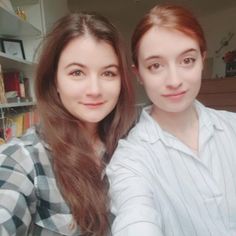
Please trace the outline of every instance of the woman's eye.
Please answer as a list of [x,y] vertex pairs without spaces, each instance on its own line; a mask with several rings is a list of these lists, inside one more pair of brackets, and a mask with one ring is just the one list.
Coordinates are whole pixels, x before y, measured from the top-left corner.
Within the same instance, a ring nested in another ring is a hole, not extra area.
[[187,57],[189,58],[184,58],[183,61],[184,62],[180,64],[188,65],[192,65],[196,60],[195,58]]
[[70,74],[73,76],[80,76],[84,73],[80,70],[74,70],[76,71],[72,71]]
[[114,77],[118,74],[112,71],[105,71],[105,73],[104,71],[102,75],[106,77]]
[[149,70],[151,71],[155,71],[159,69],[161,65],[159,63],[155,63],[149,66],[148,67]]

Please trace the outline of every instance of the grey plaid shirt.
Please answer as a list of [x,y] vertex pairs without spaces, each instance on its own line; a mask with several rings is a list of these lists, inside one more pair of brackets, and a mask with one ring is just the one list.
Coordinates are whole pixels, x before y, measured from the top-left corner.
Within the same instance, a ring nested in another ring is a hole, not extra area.
[[51,163],[50,151],[40,139],[36,132],[35,128],[31,128],[21,139],[14,139],[8,143],[0,146],[0,233],[1,236],[13,235],[22,236],[26,235],[39,236],[80,235],[77,227],[72,228],[72,216],[69,209],[64,200],[57,186]]

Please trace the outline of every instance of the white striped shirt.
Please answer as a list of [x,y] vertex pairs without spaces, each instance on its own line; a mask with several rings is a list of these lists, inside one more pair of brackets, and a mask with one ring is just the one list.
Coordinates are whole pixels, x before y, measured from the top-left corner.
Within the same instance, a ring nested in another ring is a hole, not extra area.
[[111,210],[116,216],[112,228],[113,236],[222,236],[236,236],[236,114],[224,111],[219,111],[207,108],[196,101],[196,106],[199,118],[199,150],[196,154],[188,147],[169,133],[163,131],[157,123],[149,114],[151,107],[144,108],[139,121],[131,131],[126,139],[120,141],[117,149],[106,171],[110,182]]

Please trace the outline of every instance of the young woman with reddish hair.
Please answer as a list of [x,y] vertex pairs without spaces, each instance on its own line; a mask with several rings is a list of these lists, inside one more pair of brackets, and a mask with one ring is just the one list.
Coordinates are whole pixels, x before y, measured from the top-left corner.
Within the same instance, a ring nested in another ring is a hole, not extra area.
[[111,210],[116,216],[113,224],[112,231],[114,236],[191,236],[227,236],[236,235],[236,155],[235,147],[236,139],[236,113],[211,109],[195,100],[200,88],[203,66],[206,53],[206,43],[203,31],[198,22],[191,12],[182,7],[173,5],[157,5],[146,14],[141,20],[134,31],[132,39],[132,49],[135,73],[143,85],[152,104],[144,108],[138,122],[125,139],[120,141],[118,146],[107,169],[108,178],[110,182]]
[[134,115],[134,99],[125,52],[121,38],[115,27],[103,17],[96,14],[74,13],[60,19],[46,38],[42,49],[36,74],[35,89],[37,100],[37,107],[41,116],[41,122],[40,127],[30,129],[24,136],[0,147],[1,151],[0,158],[0,235],[30,235],[35,236],[84,235],[103,236],[109,234],[109,202],[107,196],[108,184],[104,175],[104,169],[111,157],[119,139],[124,136],[132,124]]

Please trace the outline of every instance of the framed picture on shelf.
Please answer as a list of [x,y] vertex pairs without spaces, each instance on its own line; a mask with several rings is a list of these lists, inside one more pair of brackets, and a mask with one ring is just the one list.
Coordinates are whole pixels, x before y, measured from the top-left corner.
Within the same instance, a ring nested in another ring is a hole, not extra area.
[[24,51],[23,44],[22,40],[14,39],[10,39],[2,38],[0,39],[1,43],[1,47],[3,52],[9,55],[14,56],[20,59],[25,59],[25,55]]

